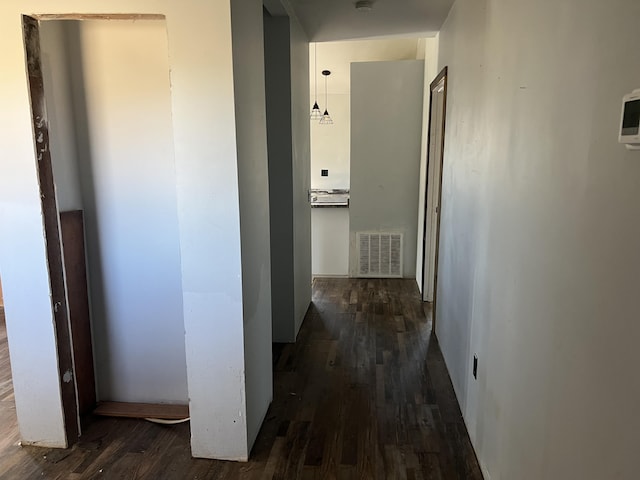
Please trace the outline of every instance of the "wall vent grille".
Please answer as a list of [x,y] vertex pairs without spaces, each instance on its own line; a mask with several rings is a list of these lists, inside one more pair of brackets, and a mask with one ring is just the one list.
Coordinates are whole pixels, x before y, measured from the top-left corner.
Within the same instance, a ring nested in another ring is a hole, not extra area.
[[357,271],[358,277],[391,278],[402,278],[403,262],[403,234],[399,233],[377,232],[357,232],[357,242],[358,262]]

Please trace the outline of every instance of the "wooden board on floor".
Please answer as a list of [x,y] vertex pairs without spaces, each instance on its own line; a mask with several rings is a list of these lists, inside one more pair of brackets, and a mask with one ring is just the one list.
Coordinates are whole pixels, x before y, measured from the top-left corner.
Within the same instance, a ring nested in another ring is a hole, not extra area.
[[189,405],[156,404],[140,403],[112,402],[99,402],[94,412],[95,415],[105,416],[135,418],[151,418],[171,420],[177,420],[184,419],[189,417]]

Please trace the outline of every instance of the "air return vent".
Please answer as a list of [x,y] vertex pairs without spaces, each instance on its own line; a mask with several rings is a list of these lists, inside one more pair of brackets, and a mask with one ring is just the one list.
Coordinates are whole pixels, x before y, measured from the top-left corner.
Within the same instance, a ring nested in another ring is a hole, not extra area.
[[363,232],[357,232],[356,236],[358,256],[358,268],[357,273],[359,277],[396,278],[402,278],[403,254],[402,248],[403,242],[403,234],[399,233]]

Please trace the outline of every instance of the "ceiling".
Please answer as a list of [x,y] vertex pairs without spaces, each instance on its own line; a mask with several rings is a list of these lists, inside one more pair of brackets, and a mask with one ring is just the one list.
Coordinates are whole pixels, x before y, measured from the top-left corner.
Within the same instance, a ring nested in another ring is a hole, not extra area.
[[373,6],[371,11],[361,12],[355,9],[356,0],[282,0],[293,10],[312,42],[319,42],[391,36],[432,36],[440,30],[442,24],[446,18],[454,0],[372,0]]

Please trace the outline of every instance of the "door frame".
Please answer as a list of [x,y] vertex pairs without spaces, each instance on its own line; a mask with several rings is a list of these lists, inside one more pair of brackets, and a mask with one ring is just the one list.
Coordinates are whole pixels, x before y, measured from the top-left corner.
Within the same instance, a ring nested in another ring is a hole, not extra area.
[[165,20],[165,16],[160,14],[90,14],[63,13],[59,14],[40,14],[22,15],[23,38],[27,71],[27,79],[31,109],[34,145],[37,161],[37,172],[40,191],[51,295],[51,306],[54,317],[55,337],[58,362],[58,370],[62,401],[64,426],[67,448],[76,443],[81,433],[79,407],[76,384],[76,373],[74,363],[72,333],[69,315],[68,293],[65,279],[63,249],[61,237],[60,214],[58,210],[49,141],[49,125],[46,109],[39,26],[41,21],[64,20]]
[[[440,229],[441,213],[442,185],[446,123],[448,75],[448,66],[445,66],[430,84],[429,109],[429,123],[427,129],[427,152],[424,207],[423,242],[422,274],[423,284],[423,299],[424,297],[424,292],[427,288],[425,277],[428,261],[431,257],[431,252],[427,250],[427,236],[429,228],[427,221],[427,210],[429,207],[429,188],[434,186],[429,186],[429,172],[432,161],[438,161],[440,167],[438,177],[432,180],[438,184],[438,192],[437,196],[434,200],[438,214],[436,222],[435,245],[434,249],[435,253],[435,262],[433,274],[433,282],[434,288],[432,306],[432,331],[435,332],[436,325],[438,269],[439,263]],[[431,158],[431,148],[433,140],[431,135],[432,127],[431,123],[434,110],[434,93],[442,81],[443,83],[443,101],[441,123],[441,127],[442,131],[439,158],[435,159]]]
[[76,384],[73,360],[71,330],[69,322],[68,301],[64,275],[62,243],[60,235],[59,214],[57,204],[49,140],[49,125],[46,109],[39,26],[39,20],[33,16],[23,15],[22,21],[33,131],[33,137],[36,154],[38,182],[39,182],[48,271],[51,294],[51,306],[53,315],[58,365],[59,382],[63,409],[63,418],[67,447],[76,443],[80,434],[79,419],[76,392]]

